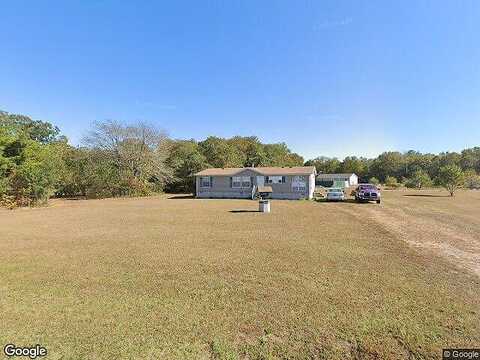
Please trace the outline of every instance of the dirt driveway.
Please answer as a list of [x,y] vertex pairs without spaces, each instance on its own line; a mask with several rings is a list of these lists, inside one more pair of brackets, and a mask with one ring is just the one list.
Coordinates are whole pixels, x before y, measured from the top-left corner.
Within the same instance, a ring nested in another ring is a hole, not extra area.
[[460,268],[466,269],[480,276],[480,192],[470,191],[460,191],[452,198],[442,191],[428,191],[384,191],[382,205],[350,203],[346,204],[335,204],[343,211],[363,222],[368,222],[384,228],[391,233],[394,237],[403,241],[427,254],[432,254],[443,257]]

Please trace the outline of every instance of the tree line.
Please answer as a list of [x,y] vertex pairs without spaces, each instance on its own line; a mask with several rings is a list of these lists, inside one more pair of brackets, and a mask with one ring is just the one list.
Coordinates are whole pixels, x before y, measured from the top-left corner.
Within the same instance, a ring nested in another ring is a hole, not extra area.
[[381,182],[394,187],[401,183],[411,187],[455,184],[452,193],[457,186],[480,187],[480,147],[465,150],[460,153],[423,154],[418,152],[386,152],[373,159],[351,156],[341,161],[335,158],[319,157],[305,162],[301,156],[291,151],[285,143],[264,144],[255,136],[244,137],[236,136],[228,139],[211,136],[202,141],[170,139],[164,131],[146,123],[127,124],[117,121],[95,122],[82,139],[80,146],[72,146],[56,126],[46,121],[34,120],[29,117],[0,111],[0,205],[10,207],[43,204],[51,197],[69,197],[80,196],[90,198],[129,196],[142,196],[162,192],[194,192],[194,173],[209,167],[282,166],[314,165],[319,173],[355,172],[364,181]]
[[194,173],[209,167],[280,166],[301,166],[305,162],[301,156],[290,151],[285,143],[264,144],[256,137],[235,137],[227,139],[212,136],[202,141],[170,139],[166,133],[152,125],[144,123],[127,124],[117,121],[95,122],[82,139],[81,146],[72,146],[55,125],[45,121],[33,120],[26,116],[0,112],[0,204],[9,207],[43,204],[51,197],[69,197],[80,196],[90,198],[99,198],[125,196],[143,196],[161,192],[194,192]]
[[335,158],[319,157],[308,161],[304,164],[315,166],[318,173],[354,173],[358,175],[361,182],[382,183],[391,187],[397,187],[402,185],[412,188],[418,188],[434,186],[445,186],[452,194],[458,186],[465,186],[469,188],[480,188],[480,147],[466,149],[459,153],[455,152],[445,152],[437,154],[421,153],[413,150],[402,153],[397,151],[384,152],[375,158],[369,158],[349,156],[342,161]]

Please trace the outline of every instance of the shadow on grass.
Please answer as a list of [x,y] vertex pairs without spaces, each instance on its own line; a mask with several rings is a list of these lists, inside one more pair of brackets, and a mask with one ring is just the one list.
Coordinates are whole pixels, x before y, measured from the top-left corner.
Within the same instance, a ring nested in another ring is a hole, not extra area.
[[406,194],[402,196],[409,197],[451,197],[448,195],[443,195],[427,194]]
[[228,212],[233,213],[256,213],[260,211],[256,210],[245,210],[241,209],[243,210],[231,210]]
[[359,202],[354,199],[346,199],[342,201],[327,200],[324,198],[320,199],[316,199],[315,201],[317,202],[324,203],[328,203],[332,204],[337,203],[343,204],[341,203],[349,203],[362,205],[363,204],[375,203],[375,201],[374,200],[370,201],[363,201]]
[[174,195],[167,198],[170,199],[177,199],[175,200],[184,199],[194,199],[195,197],[194,195],[190,194],[184,195],[186,194],[181,194],[183,195]]

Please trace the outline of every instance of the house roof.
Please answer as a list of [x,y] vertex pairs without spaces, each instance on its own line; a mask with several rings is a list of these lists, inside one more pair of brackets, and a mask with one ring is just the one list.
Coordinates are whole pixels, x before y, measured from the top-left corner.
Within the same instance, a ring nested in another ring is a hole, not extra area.
[[195,176],[232,176],[246,170],[250,170],[256,172],[261,175],[271,176],[280,175],[309,175],[315,172],[315,166],[307,166],[305,167],[256,167],[234,168],[212,168],[206,169],[196,173]]
[[340,178],[349,178],[353,175],[356,175],[353,173],[336,173],[332,174],[319,174],[315,177],[318,179],[323,179]]

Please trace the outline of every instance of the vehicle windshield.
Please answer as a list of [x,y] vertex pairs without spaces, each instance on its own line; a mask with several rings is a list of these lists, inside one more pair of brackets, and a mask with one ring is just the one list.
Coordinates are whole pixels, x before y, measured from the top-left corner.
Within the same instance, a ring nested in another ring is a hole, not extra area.
[[366,190],[375,189],[377,188],[373,185],[371,184],[364,184],[366,185],[361,185],[358,187],[362,190]]
[[339,193],[343,191],[340,189],[329,189],[328,192],[335,193],[339,192]]

